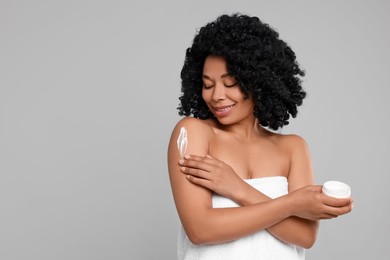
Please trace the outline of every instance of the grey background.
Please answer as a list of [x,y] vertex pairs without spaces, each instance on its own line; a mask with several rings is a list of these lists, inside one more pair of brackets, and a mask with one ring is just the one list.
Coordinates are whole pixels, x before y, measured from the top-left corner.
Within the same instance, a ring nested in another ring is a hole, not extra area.
[[166,164],[166,149],[171,130],[179,118],[176,112],[180,87],[179,73],[184,59],[184,51],[190,45],[196,29],[223,13],[241,12],[257,16],[278,30],[282,38],[290,44],[307,73],[304,85],[309,95],[296,118],[282,133],[296,133],[304,137],[311,147],[317,183],[333,179],[347,182],[351,185],[356,206],[351,214],[329,221],[323,221],[317,243],[307,254],[307,259],[382,259],[387,252],[389,226],[388,153],[390,128],[388,118],[390,39],[388,27],[390,23],[389,3],[385,1],[231,1],[48,1],[10,1],[0,0],[0,259],[175,259],[177,229],[179,224],[170,189]]

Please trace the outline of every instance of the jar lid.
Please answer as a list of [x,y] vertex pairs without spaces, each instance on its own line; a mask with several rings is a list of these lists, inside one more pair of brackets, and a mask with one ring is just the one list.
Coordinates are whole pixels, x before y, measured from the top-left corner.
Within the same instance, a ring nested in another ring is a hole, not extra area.
[[342,182],[336,181],[328,181],[324,183],[322,190],[326,195],[337,198],[347,198],[351,196],[351,190],[350,186]]

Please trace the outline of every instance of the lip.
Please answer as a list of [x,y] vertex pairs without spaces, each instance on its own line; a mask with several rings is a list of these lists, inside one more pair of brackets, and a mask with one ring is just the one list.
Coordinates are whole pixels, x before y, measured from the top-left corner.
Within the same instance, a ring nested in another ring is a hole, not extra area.
[[228,115],[234,106],[236,104],[230,104],[232,105],[220,106],[216,107],[212,107],[213,113],[214,111],[215,116],[220,117],[224,117]]

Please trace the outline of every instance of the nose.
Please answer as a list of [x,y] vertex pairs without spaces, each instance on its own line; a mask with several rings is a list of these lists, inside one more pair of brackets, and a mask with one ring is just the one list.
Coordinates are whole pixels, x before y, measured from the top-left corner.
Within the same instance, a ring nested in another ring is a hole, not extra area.
[[224,85],[220,83],[216,83],[213,89],[212,98],[214,102],[217,102],[225,99],[226,97],[225,89]]

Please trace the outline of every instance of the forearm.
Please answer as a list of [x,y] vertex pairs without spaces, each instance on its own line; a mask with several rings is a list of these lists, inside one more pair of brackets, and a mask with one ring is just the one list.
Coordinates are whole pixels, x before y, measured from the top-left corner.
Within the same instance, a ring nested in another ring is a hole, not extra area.
[[318,221],[309,220],[293,216],[291,216],[272,226],[266,229],[276,237],[281,240],[285,242],[299,246],[304,248],[308,248],[312,247],[316,239],[318,227]]
[[[293,216],[291,216],[267,228],[269,232],[279,239],[285,242],[293,244],[306,248],[310,248],[315,242],[318,228],[318,221],[309,220]],[[246,188],[235,200],[238,204],[242,206],[246,206],[271,200],[272,199],[255,189],[249,185],[247,185]]]
[[190,240],[195,244],[212,244],[221,243],[238,239],[239,238],[247,236],[260,230],[263,230],[272,226],[290,216],[286,196],[279,197],[280,198],[250,205],[245,207],[229,208],[210,208],[202,212],[197,212],[198,216],[194,216],[191,221],[191,223],[185,223],[184,227]]

